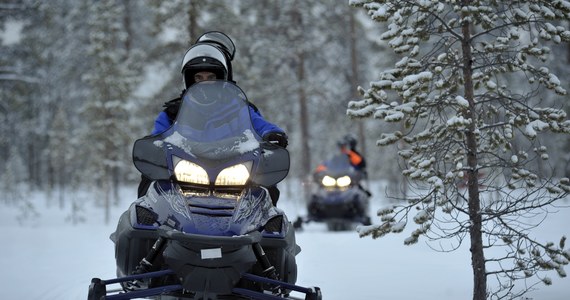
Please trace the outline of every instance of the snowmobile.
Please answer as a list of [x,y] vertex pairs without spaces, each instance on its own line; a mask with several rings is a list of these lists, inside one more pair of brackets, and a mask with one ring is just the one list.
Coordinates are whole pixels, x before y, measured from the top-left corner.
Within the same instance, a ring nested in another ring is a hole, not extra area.
[[304,287],[296,285],[297,269],[295,256],[301,251],[295,240],[295,230],[283,211],[273,205],[266,187],[274,185],[285,178],[289,170],[289,154],[286,149],[261,139],[252,126],[248,102],[244,92],[236,85],[227,81],[207,81],[192,85],[184,94],[178,115],[172,126],[163,133],[142,138],[134,142],[133,159],[136,169],[153,181],[146,195],[137,200],[121,215],[116,230],[110,237],[114,243],[118,278],[106,280],[93,278],[89,287],[88,300],[141,298],[162,299],[296,299],[321,300],[322,296],[319,287]]
[[326,169],[316,174],[314,179],[317,183],[316,191],[312,194],[307,206],[308,216],[305,218],[298,217],[294,224],[295,229],[302,229],[303,223],[314,222],[325,222],[329,231],[337,231],[348,230],[356,223],[360,223],[364,225],[370,225],[371,223],[368,213],[369,209],[369,199],[371,195],[369,191],[360,184],[364,178],[363,172],[356,170],[350,163],[346,154],[340,154],[334,156],[324,163]]

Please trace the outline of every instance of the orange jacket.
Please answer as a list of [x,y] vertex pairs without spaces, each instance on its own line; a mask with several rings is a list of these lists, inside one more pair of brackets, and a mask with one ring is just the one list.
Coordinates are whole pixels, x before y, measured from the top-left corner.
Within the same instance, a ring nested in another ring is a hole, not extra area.
[[341,151],[347,155],[349,159],[351,164],[356,167],[361,167],[362,162],[363,164],[363,159],[361,155],[353,150],[345,148],[341,148]]

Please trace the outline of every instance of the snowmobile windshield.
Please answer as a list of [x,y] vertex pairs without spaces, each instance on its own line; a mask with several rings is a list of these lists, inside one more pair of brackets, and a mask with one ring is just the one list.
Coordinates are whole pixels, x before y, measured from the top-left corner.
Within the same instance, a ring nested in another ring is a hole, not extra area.
[[253,128],[251,121],[249,107],[246,97],[242,90],[233,84],[226,81],[204,81],[191,86],[183,96],[181,108],[173,125],[170,130],[171,134],[165,141],[182,149],[197,157],[209,159],[221,159],[249,152],[259,148],[260,137]]
[[348,156],[344,154],[338,154],[333,157],[324,163],[327,168],[325,172],[329,175],[334,176],[338,176],[350,174],[356,171],[350,163]]

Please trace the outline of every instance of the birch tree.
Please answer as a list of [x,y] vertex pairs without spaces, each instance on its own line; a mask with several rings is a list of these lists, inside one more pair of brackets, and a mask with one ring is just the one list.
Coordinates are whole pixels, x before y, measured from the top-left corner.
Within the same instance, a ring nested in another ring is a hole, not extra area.
[[[398,145],[398,154],[405,162],[403,173],[410,181],[411,187],[405,201],[379,211],[381,224],[358,228],[359,234],[375,238],[405,230],[409,225],[414,227],[404,244],[416,244],[421,236],[447,246],[443,251],[457,250],[462,243],[469,243],[473,276],[473,299],[511,299],[520,297],[535,288],[541,282],[551,284],[550,271],[565,278],[564,265],[568,264],[570,253],[565,247],[566,236],[557,243],[546,241],[532,235],[532,230],[566,202],[560,201],[570,193],[570,180],[539,170],[549,165],[549,150],[544,143],[542,134],[569,135],[570,123],[562,106],[568,97],[558,78],[548,66],[550,49],[548,45],[570,42],[570,32],[562,24],[570,18],[570,2],[557,0],[539,1],[480,1],[470,0],[380,1],[350,0],[351,5],[365,9],[374,21],[388,24],[388,29],[381,36],[401,58],[366,89],[361,88],[362,99],[348,104],[348,115],[359,118],[368,117],[404,125],[402,130],[383,133],[377,141],[378,146]],[[552,92],[560,96],[554,106],[543,106],[544,94]],[[458,182],[466,181],[464,189]]]

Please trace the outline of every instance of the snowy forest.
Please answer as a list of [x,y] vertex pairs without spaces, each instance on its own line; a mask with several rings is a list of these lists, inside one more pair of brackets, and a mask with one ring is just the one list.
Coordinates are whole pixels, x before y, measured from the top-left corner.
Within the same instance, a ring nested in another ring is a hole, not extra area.
[[[359,148],[368,160],[370,178],[388,180],[400,189],[401,179],[395,148],[378,148],[376,142],[391,125],[347,116],[347,103],[358,98],[357,86],[368,87],[369,83],[378,79],[379,70],[389,68],[397,56],[381,36],[387,25],[372,22],[364,10],[350,6],[348,2],[292,1],[55,1],[4,1],[0,6],[0,24],[2,31],[0,83],[2,128],[0,147],[3,195],[4,201],[15,201],[28,188],[57,192],[63,189],[81,189],[94,185],[104,187],[111,192],[120,184],[137,182],[139,176],[131,163],[130,154],[133,141],[149,133],[154,119],[163,103],[178,96],[182,90],[180,64],[184,52],[201,33],[211,30],[223,31],[233,38],[237,48],[234,70],[236,80],[268,120],[278,124],[288,132],[292,159],[291,177],[304,180],[316,165],[336,150],[336,141],[349,131],[359,136]],[[542,171],[568,176],[570,172],[568,149],[569,138],[546,139],[554,169],[550,169],[539,161],[535,167]],[[563,80],[569,72],[570,48],[564,42],[551,47],[545,63]],[[537,90],[533,97],[567,110],[568,102]],[[568,81],[561,80],[561,87],[567,87]],[[512,80],[514,85],[523,83]]]
[[353,121],[346,114],[347,103],[357,97],[356,87],[367,83],[383,62],[385,45],[377,42],[378,29],[370,26],[370,21],[364,13],[344,3],[315,1],[87,1],[55,0],[51,1],[3,1],[0,5],[0,24],[2,31],[0,84],[2,99],[0,106],[2,125],[0,148],[2,176],[3,202],[18,201],[28,188],[50,192],[63,203],[74,201],[65,191],[97,187],[111,198],[122,183],[138,183],[140,176],[132,164],[130,156],[134,140],[150,133],[155,118],[165,102],[179,96],[183,88],[180,66],[184,53],[200,34],[214,30],[222,31],[233,39],[237,49],[233,65],[234,78],[266,118],[287,131],[292,159],[290,177],[304,179],[319,162],[336,151],[336,141],[349,132],[360,136],[362,151],[370,156],[371,176],[380,179],[397,166],[374,146],[374,139],[381,131],[371,123]]
[[[108,210],[118,198],[119,186],[136,185],[140,178],[130,159],[133,141],[148,134],[163,103],[178,96],[182,92],[181,59],[187,49],[201,33],[218,29],[233,38],[237,49],[233,65],[234,79],[267,119],[287,130],[292,165],[288,180],[307,183],[314,166],[336,152],[336,142],[348,132],[357,135],[359,151],[367,158],[369,180],[387,182],[385,194],[395,204],[380,211],[374,225],[358,227],[358,234],[375,238],[402,231],[408,226],[418,227],[404,243],[415,244],[421,235],[432,241],[453,240],[439,251],[454,251],[462,242],[471,244],[475,299],[519,298],[528,290],[510,291],[513,281],[535,276],[548,285],[549,277],[540,277],[543,270],[555,271],[562,277],[570,255],[562,237],[558,244],[542,243],[527,234],[538,224],[524,222],[528,217],[549,214],[555,207],[568,206],[570,167],[569,78],[570,72],[570,2],[561,0],[543,1],[478,1],[474,0],[376,1],[363,0],[329,1],[307,0],[275,1],[241,0],[165,1],[105,0],[2,1],[0,5],[0,116],[2,120],[0,139],[1,201],[33,210],[25,195],[31,191],[44,191],[67,209],[80,205],[73,192],[87,190],[99,193],[92,199]],[[505,250],[503,256],[491,257],[484,253],[490,248]],[[487,288],[487,278],[501,283],[496,291]],[[307,195],[306,184],[298,184],[299,192]]]

